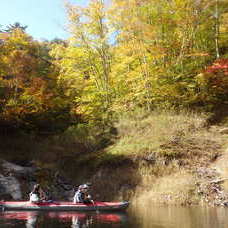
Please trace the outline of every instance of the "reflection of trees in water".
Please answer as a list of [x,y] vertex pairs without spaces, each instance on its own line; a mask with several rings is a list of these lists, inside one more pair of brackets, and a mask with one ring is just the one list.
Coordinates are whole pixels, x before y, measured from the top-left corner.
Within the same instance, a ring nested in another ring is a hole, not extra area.
[[131,220],[135,219],[133,227],[136,227],[136,223],[138,223],[138,227],[143,228],[172,228],[170,227],[181,228],[224,228],[228,227],[227,224],[228,210],[227,208],[207,207],[194,206],[190,207],[168,206],[163,206],[155,205],[144,203],[144,207],[137,205],[139,207],[132,208],[131,216]]

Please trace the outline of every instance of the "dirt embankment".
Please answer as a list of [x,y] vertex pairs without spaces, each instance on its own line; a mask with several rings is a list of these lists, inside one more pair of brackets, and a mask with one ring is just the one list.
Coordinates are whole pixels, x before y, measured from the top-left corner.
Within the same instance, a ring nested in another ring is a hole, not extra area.
[[[138,186],[138,193],[136,198],[135,196],[135,202],[146,200],[152,203],[172,204],[191,205],[195,204],[196,205],[224,206],[228,206],[228,141],[226,140],[228,135],[227,133],[228,127],[225,131],[224,127],[221,132],[221,136],[224,140],[223,139],[224,144],[223,148],[211,162],[200,163],[196,166],[186,167],[182,167],[177,171],[164,176],[153,179],[150,178],[146,180],[146,177],[144,186]],[[147,188],[145,191],[145,186]],[[220,128],[216,129],[219,130]]]

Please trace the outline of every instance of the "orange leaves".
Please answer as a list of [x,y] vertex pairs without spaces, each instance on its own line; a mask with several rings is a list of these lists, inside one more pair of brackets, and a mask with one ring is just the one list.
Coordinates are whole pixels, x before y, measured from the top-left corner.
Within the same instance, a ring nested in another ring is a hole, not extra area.
[[26,124],[26,116],[34,115],[35,116],[43,115],[51,110],[58,109],[60,101],[56,102],[58,96],[57,91],[57,71],[50,61],[49,51],[47,42],[45,45],[34,40],[24,32],[16,30],[6,36],[3,43],[1,44],[0,61],[0,81],[3,93],[1,96],[1,101],[2,109],[0,115],[1,118],[14,122],[20,122]]
[[212,66],[207,67],[206,72],[209,73],[219,73],[219,72],[224,74],[224,75],[228,76],[228,59],[219,59],[215,61]]

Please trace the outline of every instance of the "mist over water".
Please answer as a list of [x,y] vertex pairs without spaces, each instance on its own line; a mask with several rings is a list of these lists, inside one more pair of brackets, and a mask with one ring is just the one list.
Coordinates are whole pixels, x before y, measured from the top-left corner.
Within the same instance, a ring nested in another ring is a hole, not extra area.
[[46,227],[51,228],[98,228],[118,227],[125,228],[199,228],[223,228],[227,227],[228,209],[224,208],[189,207],[178,207],[146,205],[142,206],[142,204],[139,206],[133,206],[126,212],[121,212],[117,213],[111,212],[106,213],[102,212],[50,212],[16,211],[6,211],[0,213],[0,227],[3,228],[9,227],[26,228]]

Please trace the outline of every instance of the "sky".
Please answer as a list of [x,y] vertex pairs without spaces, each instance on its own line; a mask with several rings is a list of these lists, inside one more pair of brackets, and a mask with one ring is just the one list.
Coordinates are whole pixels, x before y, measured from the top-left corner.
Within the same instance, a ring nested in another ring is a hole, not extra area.
[[[21,23],[23,26],[26,25],[29,27],[25,30],[36,39],[41,40],[45,39],[50,40],[55,38],[59,38],[66,39],[69,35],[66,29],[67,20],[65,11],[64,6],[64,0],[0,0],[0,24],[3,28],[7,25],[17,22]],[[77,4],[84,5],[87,0],[70,0]]]

